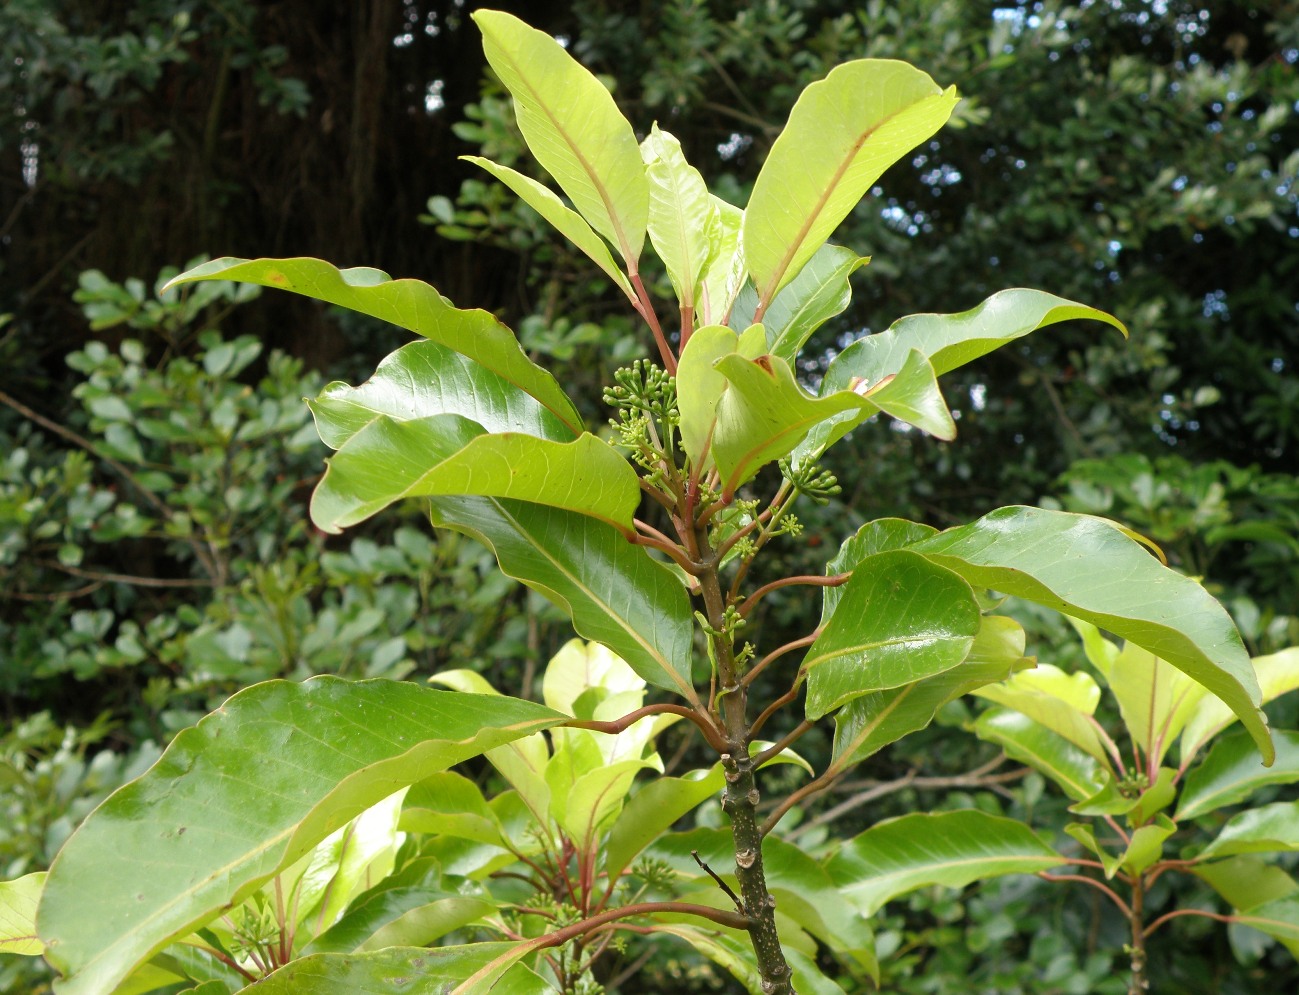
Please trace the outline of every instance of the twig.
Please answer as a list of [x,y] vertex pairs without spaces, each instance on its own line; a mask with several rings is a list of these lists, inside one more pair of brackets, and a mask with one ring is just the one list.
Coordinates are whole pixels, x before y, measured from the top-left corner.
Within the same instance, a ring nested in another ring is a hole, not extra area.
[[1162,915],[1145,928],[1143,935],[1148,937],[1167,921],[1182,916],[1198,916],[1228,923],[1240,921],[1240,917],[1195,909],[1180,909]]
[[795,699],[801,689],[802,681],[797,679],[790,690],[780,697],[771,702],[750,726],[748,733],[750,739],[754,738],[771,716]]
[[745,688],[769,665],[789,652],[812,645],[821,634],[822,629],[819,625],[813,632],[806,636],[778,647],[764,657],[748,671],[740,680],[740,685]]
[[103,583],[114,582],[146,587],[212,587],[213,581],[209,579],[177,578],[157,578],[89,570],[51,561],[39,561],[39,565],[66,573],[70,575]]
[[800,802],[812,796],[829,790],[842,775],[842,772],[830,769],[806,785],[787,796],[776,807],[760,828],[760,835],[764,838],[772,831],[787,812]]
[[753,767],[759,768],[781,753],[814,727],[815,723],[805,719],[788,734],[772,746],[752,757]]
[[799,585],[803,586],[836,587],[845,583],[852,577],[851,572],[828,576],[808,575],[792,576],[778,579],[762,586],[753,593],[747,596],[739,610],[741,616],[747,618],[749,612],[756,603],[769,592],[785,587]]
[[1130,918],[1132,909],[1111,888],[1099,881],[1084,875],[1066,874],[1051,874],[1045,871],[1041,871],[1036,875],[1041,879],[1053,882],[1065,882],[1069,881],[1087,884],[1107,895],[1121,911],[1125,918]]
[[691,850],[691,855],[700,868],[704,870],[717,884],[722,891],[730,898],[740,914],[745,914],[743,902],[728,884],[701,859],[697,850]]
[[622,732],[636,722],[648,716],[659,714],[675,714],[687,719],[694,723],[701,731],[710,745],[720,752],[724,752],[728,749],[723,735],[713,724],[710,718],[687,706],[673,703],[659,703],[645,706],[635,710],[615,720],[571,720],[561,724],[566,727],[584,729],[615,735]]

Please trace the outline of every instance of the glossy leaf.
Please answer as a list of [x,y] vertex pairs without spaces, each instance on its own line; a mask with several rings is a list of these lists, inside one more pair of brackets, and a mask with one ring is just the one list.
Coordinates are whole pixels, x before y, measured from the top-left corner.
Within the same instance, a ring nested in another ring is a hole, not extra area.
[[790,367],[784,360],[766,354],[751,360],[735,352],[717,359],[713,367],[728,380],[728,388],[718,401],[712,447],[713,457],[721,474],[724,495],[731,495],[765,465],[789,454],[817,423],[845,411],[874,411],[871,402],[849,390],[824,398],[813,398],[799,386]]
[[958,666],[937,675],[909,684],[855,698],[837,712],[831,769],[843,770],[912,732],[927,727],[939,709],[946,703],[989,683],[1006,679],[1013,671],[1032,665],[1032,660],[1024,656],[1025,634],[1017,622],[1002,616],[985,616],[968,656]]
[[[826,576],[850,572],[867,557],[877,553],[904,548],[919,540],[935,534],[938,530],[930,526],[898,518],[885,518],[869,522],[859,528],[857,532],[843,541],[838,552],[826,565]],[[829,619],[842,596],[843,586],[824,588],[823,595],[822,624]]]
[[928,75],[903,62],[865,59],[842,64],[803,91],[758,175],[745,215],[742,239],[748,268],[757,288],[761,311],[792,280],[888,167],[937,131],[948,118],[957,100],[954,86],[943,92]]
[[694,619],[685,590],[672,573],[652,559],[643,548],[628,543],[615,529],[596,520],[554,508],[494,498],[436,498],[431,500],[433,524],[455,529],[480,540],[493,551],[503,572],[544,595],[568,614],[579,634],[608,646],[650,684],[676,692],[692,701],[697,700],[690,677]]
[[725,785],[720,765],[705,772],[696,771],[693,777],[659,777],[647,783],[632,796],[610,830],[604,849],[605,868],[611,880],[621,874],[647,846],[670,828],[679,819],[709,798],[717,795]]
[[1102,763],[1108,763],[1106,750],[1092,717],[1099,700],[1100,689],[1088,674],[1081,672],[1069,674],[1049,664],[1039,664],[1035,668],[1020,672],[1003,684],[990,685],[979,690],[975,694],[1002,706],[1016,710],[1053,731]]
[[681,353],[677,370],[679,426],[683,446],[693,468],[703,471],[712,466],[711,449],[718,416],[718,406],[728,386],[725,376],[715,368],[717,361],[732,353],[751,359],[761,355],[765,345],[765,335],[761,326],[753,326],[740,335],[722,325],[711,325],[697,329]]
[[1252,909],[1286,897],[1299,895],[1299,884],[1283,869],[1252,855],[1243,855],[1191,867],[1190,871],[1205,881],[1235,909]]
[[[522,944],[493,942],[432,948],[398,947],[363,953],[322,953],[296,959],[245,990],[250,995],[357,995],[362,992],[389,995],[446,995],[469,975]],[[556,990],[521,964],[509,964],[473,991],[474,995],[548,995]]]
[[1262,759],[1247,736],[1237,735],[1217,741],[1204,759],[1186,778],[1175,819],[1179,821],[1199,816],[1246,799],[1257,789],[1269,785],[1299,782],[1299,732],[1279,731],[1274,734],[1276,749],[1275,762],[1269,767],[1263,766]]
[[[767,351],[793,366],[805,342],[825,322],[843,312],[851,301],[850,277],[870,260],[841,245],[826,244],[821,246],[799,273],[774,299],[763,316],[762,322],[767,332]],[[731,311],[729,322],[735,329],[747,327],[752,321],[758,302],[757,293],[752,284],[746,283],[741,290]]]
[[913,348],[925,355],[938,375],[949,372],[1034,331],[1062,321],[1080,319],[1103,321],[1127,335],[1123,324],[1105,312],[1037,290],[1016,288],[1000,291],[969,311],[952,314],[915,314],[900,319],[883,332],[861,338],[842,351],[829,365],[825,378],[841,390],[854,376],[873,382],[898,371]]
[[462,159],[478,165],[503,183],[611,278],[630,300],[636,301],[636,293],[626,275],[618,266],[605,243],[582,215],[571,209],[552,191],[543,184],[511,168],[478,156],[463,156]]
[[484,51],[493,70],[513,96],[518,126],[535,158],[570,198],[578,212],[632,264],[639,256],[644,242],[649,210],[649,186],[636,137],[605,86],[571,56],[551,35],[533,28],[513,16],[499,11],[477,10],[471,15],[483,34]]
[[[1209,740],[1238,720],[1236,715],[1216,697],[1202,696],[1185,726],[1180,745],[1180,752],[1183,763],[1188,763]],[[1299,687],[1299,647],[1292,647],[1276,653],[1252,659],[1252,663],[1260,686],[1262,703],[1266,703]]]
[[855,697],[921,680],[959,665],[969,653],[982,620],[971,589],[958,575],[905,549],[871,555],[857,565],[830,620],[805,657],[803,667],[807,674],[807,716],[814,720]]
[[458,415],[449,414],[399,422],[381,414],[350,438],[333,457],[311,500],[311,519],[323,531],[335,533],[369,518],[392,503],[405,498],[464,495],[510,498],[564,509],[604,521],[630,537],[636,531],[632,520],[641,498],[637,475],[622,455],[602,440],[585,433],[572,442],[554,442],[519,433],[485,434],[478,425]]
[[976,719],[973,729],[977,736],[1002,747],[1010,758],[1030,766],[1059,785],[1068,796],[1080,802],[1089,799],[1106,786],[1112,776],[1106,766],[1062,737],[1019,712],[994,707]]
[[[301,684],[280,681],[258,684],[234,696],[222,708],[178,736],[148,773],[115,793],[88,818],[61,851],[50,872],[40,910],[40,927],[50,961],[65,974],[63,993],[106,992],[155,951],[247,895],[340,826],[398,788],[497,745],[562,721],[563,716],[526,701],[428,690],[415,685],[378,681],[353,683],[323,676]],[[249,791],[256,792],[257,804],[248,804]]]
[[709,259],[711,249],[705,224],[700,224],[714,210],[707,187],[701,175],[686,161],[677,138],[653,125],[649,136],[640,144],[649,184],[648,232],[655,250],[663,262],[681,307],[695,308],[697,299],[697,288]]
[[1022,823],[972,810],[935,814],[913,814],[882,822],[847,842],[826,866],[831,876],[865,916],[873,915],[888,901],[921,887],[932,885],[959,888],[975,881],[1013,873],[1036,873],[1068,862]]
[[282,289],[379,318],[445,346],[477,362],[536,399],[575,434],[582,430],[582,419],[553,376],[528,359],[512,332],[484,310],[457,310],[430,285],[413,279],[392,280],[385,272],[368,268],[341,270],[319,259],[305,258],[248,260],[226,257],[207,262],[171,280],[167,287],[200,280],[229,280]]
[[1091,796],[1070,807],[1070,811],[1080,815],[1093,816],[1127,816],[1131,824],[1138,825],[1143,823],[1156,813],[1167,807],[1176,798],[1175,771],[1170,768],[1160,768],[1154,783],[1134,796],[1131,791],[1125,791],[1112,774],[1104,787]]
[[35,923],[37,907],[46,877],[46,872],[35,872],[13,880],[0,881],[0,954],[38,956],[44,951],[44,945],[38,937]]
[[1253,670],[1230,616],[1200,585],[1160,564],[1138,544],[1100,519],[1028,507],[1001,508],[971,524],[942,532],[909,547],[963,575],[969,583],[1033,601],[1099,626],[1155,653],[1222,698],[1242,720],[1267,759],[1273,752]]
[[1299,850],[1299,802],[1279,802],[1242,812],[1228,821],[1212,842],[1201,853],[1199,859],[1204,859],[1242,854]]
[[332,449],[337,450],[380,415],[404,422],[442,414],[461,415],[492,433],[518,432],[560,442],[571,441],[577,435],[536,399],[485,366],[436,342],[424,340],[407,344],[385,358],[371,378],[357,388],[338,381],[328,384],[316,399],[308,401],[322,440]]

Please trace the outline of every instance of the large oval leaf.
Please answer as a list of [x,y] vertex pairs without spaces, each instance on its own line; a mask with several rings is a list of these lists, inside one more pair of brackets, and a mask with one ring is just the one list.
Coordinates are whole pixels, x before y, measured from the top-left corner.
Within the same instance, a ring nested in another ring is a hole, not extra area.
[[937,131],[945,123],[957,101],[954,86],[944,91],[926,74],[900,61],[865,59],[842,64],[802,92],[758,176],[745,215],[742,238],[745,257],[759,296],[758,320],[779,290],[801,270],[843,219],[888,167]]
[[970,583],[1033,601],[1101,627],[1153,652],[1220,697],[1241,719],[1269,763],[1273,752],[1254,671],[1235,627],[1225,609],[1198,584],[1164,566],[1116,526],[1093,517],[1027,507],[1001,508],[969,525],[950,529],[908,547],[963,575]]
[[624,260],[633,268],[643,246],[649,209],[649,187],[639,147],[630,124],[619,112],[608,90],[551,36],[528,25],[512,15],[498,11],[478,10],[471,15],[482,32],[485,54],[494,71],[513,97],[518,125],[533,155],[570,198],[579,213],[619,250]]
[[462,354],[430,340],[411,342],[383,359],[370,379],[356,388],[339,381],[328,384],[315,399],[309,401],[320,437],[334,451],[381,414],[400,422],[441,414],[458,414],[478,424],[487,432],[518,432],[556,441],[571,441],[577,434],[532,396],[488,368]]
[[[1199,750],[1211,739],[1236,721],[1238,717],[1217,697],[1204,696],[1199,699],[1185,726],[1179,748],[1183,766],[1187,765]],[[1292,647],[1270,655],[1254,658],[1252,661],[1261,691],[1261,701],[1266,703],[1299,687],[1299,647]]]
[[1242,812],[1230,819],[1217,836],[1201,854],[1199,859],[1236,855],[1240,854],[1299,850],[1299,801],[1276,803]]
[[283,289],[388,321],[465,355],[537,399],[576,434],[582,430],[582,421],[574,406],[551,374],[529,361],[512,332],[484,310],[457,310],[430,285],[414,279],[393,280],[384,272],[369,268],[339,269],[320,259],[304,258],[247,260],[227,257],[207,262],[174,278],[166,287],[199,280],[230,280]]
[[458,415],[448,414],[402,422],[380,415],[350,438],[328,462],[328,470],[312,495],[311,516],[318,528],[330,533],[363,521],[401,498],[467,494],[511,498],[566,509],[605,521],[628,536],[635,535],[633,517],[641,497],[637,474],[620,454],[600,439],[585,433],[572,442],[555,442],[520,433],[484,434],[478,425]]
[[559,509],[500,498],[432,498],[433,523],[469,534],[492,549],[503,572],[534,589],[567,612],[579,634],[603,644],[627,662],[645,681],[696,701],[691,668],[694,617],[684,587],[668,569],[652,559],[643,548],[629,543],[613,528],[601,522]]
[[849,841],[827,864],[827,869],[844,894],[868,917],[892,899],[929,884],[959,889],[970,882],[1013,873],[1036,873],[1068,862],[1022,823],[972,810],[936,814],[912,814],[880,823]]
[[564,721],[565,716],[528,701],[424,689],[416,685],[382,681],[354,683],[325,676],[300,684],[275,680],[249,688],[176,738],[149,772],[119,790],[96,809],[62,849],[50,871],[38,916],[49,960],[65,975],[60,992],[75,995],[109,991],[152,953],[243,898],[362,811],[402,787],[492,747]]
[[808,672],[807,716],[814,720],[852,699],[871,692],[902,686],[953,668],[967,658],[980,627],[980,612],[969,585],[954,573],[906,550],[893,550],[865,558],[854,570],[825,629],[808,651],[802,667]]
[[1202,815],[1222,807],[1243,801],[1259,788],[1269,785],[1294,783],[1299,781],[1299,732],[1283,731],[1274,734],[1276,747],[1275,762],[1266,768],[1249,738],[1242,735],[1230,736],[1217,742],[1202,761],[1186,778],[1175,819],[1180,821]]

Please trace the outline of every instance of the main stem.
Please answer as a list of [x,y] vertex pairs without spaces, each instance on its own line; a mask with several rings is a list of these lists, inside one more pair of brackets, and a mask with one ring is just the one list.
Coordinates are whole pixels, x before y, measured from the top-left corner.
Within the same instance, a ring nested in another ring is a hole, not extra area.
[[726,604],[718,572],[720,557],[709,548],[706,527],[695,532],[700,551],[707,551],[706,567],[699,578],[711,632],[709,637],[715,656],[720,687],[719,703],[727,752],[721,756],[726,784],[721,805],[731,820],[737,876],[745,913],[752,921],[749,930],[765,995],[794,995],[790,968],[784,956],[775,922],[775,901],[766,884],[762,852],[762,836],[756,810],[760,797],[748,748],[747,687],[741,683],[730,637],[722,634]]
[[1144,875],[1134,874],[1132,880],[1132,899],[1130,905],[1131,942],[1130,946],[1131,966],[1132,973],[1127,995],[1146,995],[1150,987],[1147,975],[1144,918],[1144,894],[1146,883]]

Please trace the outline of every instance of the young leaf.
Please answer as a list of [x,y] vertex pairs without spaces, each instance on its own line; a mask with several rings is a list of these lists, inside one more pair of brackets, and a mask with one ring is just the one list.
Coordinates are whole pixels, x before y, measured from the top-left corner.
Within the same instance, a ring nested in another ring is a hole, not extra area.
[[492,747],[562,721],[564,717],[538,704],[495,696],[472,696],[386,681],[351,682],[321,676],[300,684],[275,680],[245,689],[193,728],[182,732],[148,773],[118,791],[92,813],[63,848],[50,871],[38,916],[48,960],[65,975],[61,991],[73,994],[109,991],[152,953],[241,900],[346,822],[396,789]]
[[981,615],[969,585],[956,574],[904,549],[867,556],[854,570],[835,611],[803,661],[808,683],[806,709],[809,719],[817,719],[857,696],[914,682],[954,668],[967,657],[980,627]]
[[721,474],[724,495],[731,495],[765,465],[790,453],[817,423],[845,411],[872,413],[875,409],[871,402],[851,391],[845,391],[825,398],[813,398],[799,386],[790,367],[784,360],[765,354],[752,360],[733,352],[715,361],[714,367],[728,382],[728,388],[717,403],[712,455]]
[[645,847],[664,833],[680,818],[708,799],[718,794],[726,784],[719,764],[707,772],[696,772],[696,777],[659,777],[647,783],[632,796],[612,826],[604,848],[605,867],[611,881],[626,869]]
[[643,245],[649,212],[649,186],[636,137],[605,86],[567,53],[554,38],[501,11],[477,10],[471,15],[483,34],[484,51],[493,70],[513,96],[518,125],[533,155],[570,198],[579,213],[617,249],[633,273]]
[[340,449],[350,438],[381,415],[403,422],[440,414],[455,414],[471,420],[490,433],[518,432],[558,442],[572,441],[577,434],[526,392],[480,363],[431,340],[411,342],[383,359],[372,377],[356,388],[338,381],[328,384],[316,399],[308,401],[321,438],[332,450]]
[[791,281],[887,168],[943,126],[957,101],[954,86],[943,92],[928,75],[903,62],[866,59],[842,64],[802,92],[759,174],[745,214],[742,239],[748,269],[758,290],[759,306],[754,320],[759,320],[780,289]]
[[565,509],[605,521],[629,537],[635,533],[633,518],[641,496],[636,474],[626,460],[604,441],[585,433],[572,442],[554,442],[519,433],[485,434],[478,425],[459,415],[447,414],[400,422],[381,414],[350,438],[333,457],[311,500],[311,518],[321,530],[332,533],[363,521],[401,498],[447,495],[478,495],[521,500]]
[[[1185,766],[1208,741],[1235,722],[1238,718],[1219,698],[1202,695],[1186,724],[1179,747],[1182,761]],[[1264,704],[1299,687],[1299,647],[1292,647],[1270,655],[1254,658],[1252,662],[1261,690],[1261,700]]]
[[[917,541],[935,534],[938,530],[930,526],[898,518],[886,518],[872,521],[860,527],[857,532],[843,541],[838,552],[826,565],[827,576],[851,572],[866,558],[877,553],[904,548]],[[842,596],[843,587],[824,587],[821,620],[823,624],[831,617]]]
[[710,246],[705,225],[701,223],[714,209],[705,183],[699,172],[687,163],[678,139],[654,125],[641,147],[649,185],[648,233],[656,251],[663,262],[681,307],[695,308],[697,300],[697,289],[710,255]]
[[36,911],[46,877],[46,872],[35,872],[13,880],[0,881],[0,954],[38,956],[44,951],[44,945],[38,937],[36,927]]
[[843,893],[867,916],[873,915],[888,901],[921,887],[936,885],[960,889],[971,882],[1012,873],[1034,873],[1069,862],[1034,834],[1028,826],[1014,820],[992,816],[974,809],[940,814],[913,814],[882,822],[847,842],[826,866]]
[[1103,763],[1072,744],[1056,733],[1019,712],[994,707],[978,717],[972,729],[978,737],[1001,746],[1010,758],[1029,765],[1059,785],[1069,797],[1081,802],[1091,798],[1114,779],[1107,762]]
[[1281,731],[1274,734],[1276,748],[1274,764],[1266,767],[1248,738],[1242,735],[1231,736],[1216,742],[1205,758],[1186,778],[1175,820],[1180,822],[1244,800],[1259,788],[1269,785],[1299,782],[1299,732]]
[[910,733],[926,727],[944,704],[989,683],[1003,680],[1022,667],[1031,666],[1033,661],[1024,656],[1025,634],[1019,624],[1004,616],[984,616],[970,653],[958,666],[937,675],[909,684],[855,698],[837,712],[831,769],[844,770]]
[[1138,544],[1101,519],[1027,507],[1008,507],[992,512],[972,524],[947,530],[909,547],[960,574],[972,584],[1024,598],[1095,624],[1155,653],[1222,698],[1242,720],[1268,763],[1274,752],[1264,716],[1259,707],[1260,693],[1251,665],[1233,623],[1223,607],[1198,584],[1160,564]]
[[718,405],[727,388],[727,379],[714,368],[718,360],[730,354],[737,354],[751,359],[761,355],[765,345],[765,335],[761,325],[752,326],[741,335],[722,325],[707,325],[695,331],[681,353],[677,372],[679,425],[683,446],[695,470],[703,472],[712,466],[711,447],[716,426]]
[[711,207],[705,229],[709,245],[708,257],[702,277],[696,311],[697,325],[728,324],[733,304],[747,277],[739,239],[744,211],[710,194]]
[[643,548],[628,543],[616,530],[602,522],[562,510],[502,498],[432,498],[433,524],[451,528],[474,537],[492,549],[503,572],[542,594],[570,615],[579,634],[608,646],[650,684],[673,691],[692,701],[697,700],[690,675],[694,619],[685,590],[669,570],[653,560]]
[[1090,719],[1099,701],[1100,689],[1088,674],[1081,672],[1069,674],[1049,664],[1038,664],[1035,668],[1018,673],[1003,684],[989,685],[973,693],[998,704],[1018,711],[1051,730],[1103,763],[1107,761],[1106,749],[1095,724]]
[[529,361],[512,332],[484,310],[457,310],[430,285],[413,279],[394,280],[379,270],[364,268],[341,270],[319,259],[307,258],[246,260],[227,257],[209,261],[174,278],[163,288],[200,280],[230,280],[283,289],[388,321],[465,355],[537,399],[575,434],[582,430],[582,419],[552,375]]
[[606,273],[631,301],[637,301],[636,293],[626,275],[615,262],[607,246],[583,216],[572,210],[546,186],[522,173],[478,156],[463,156],[462,159],[478,165],[502,182]]
[[[801,349],[813,332],[827,321],[843,312],[851,301],[850,275],[869,262],[869,257],[859,256],[850,249],[828,243],[821,246],[799,273],[774,299],[762,319],[768,338],[767,351],[793,366]],[[758,304],[758,295],[752,284],[746,283],[741,289],[731,310],[729,324],[736,329],[746,327],[751,323]]]

